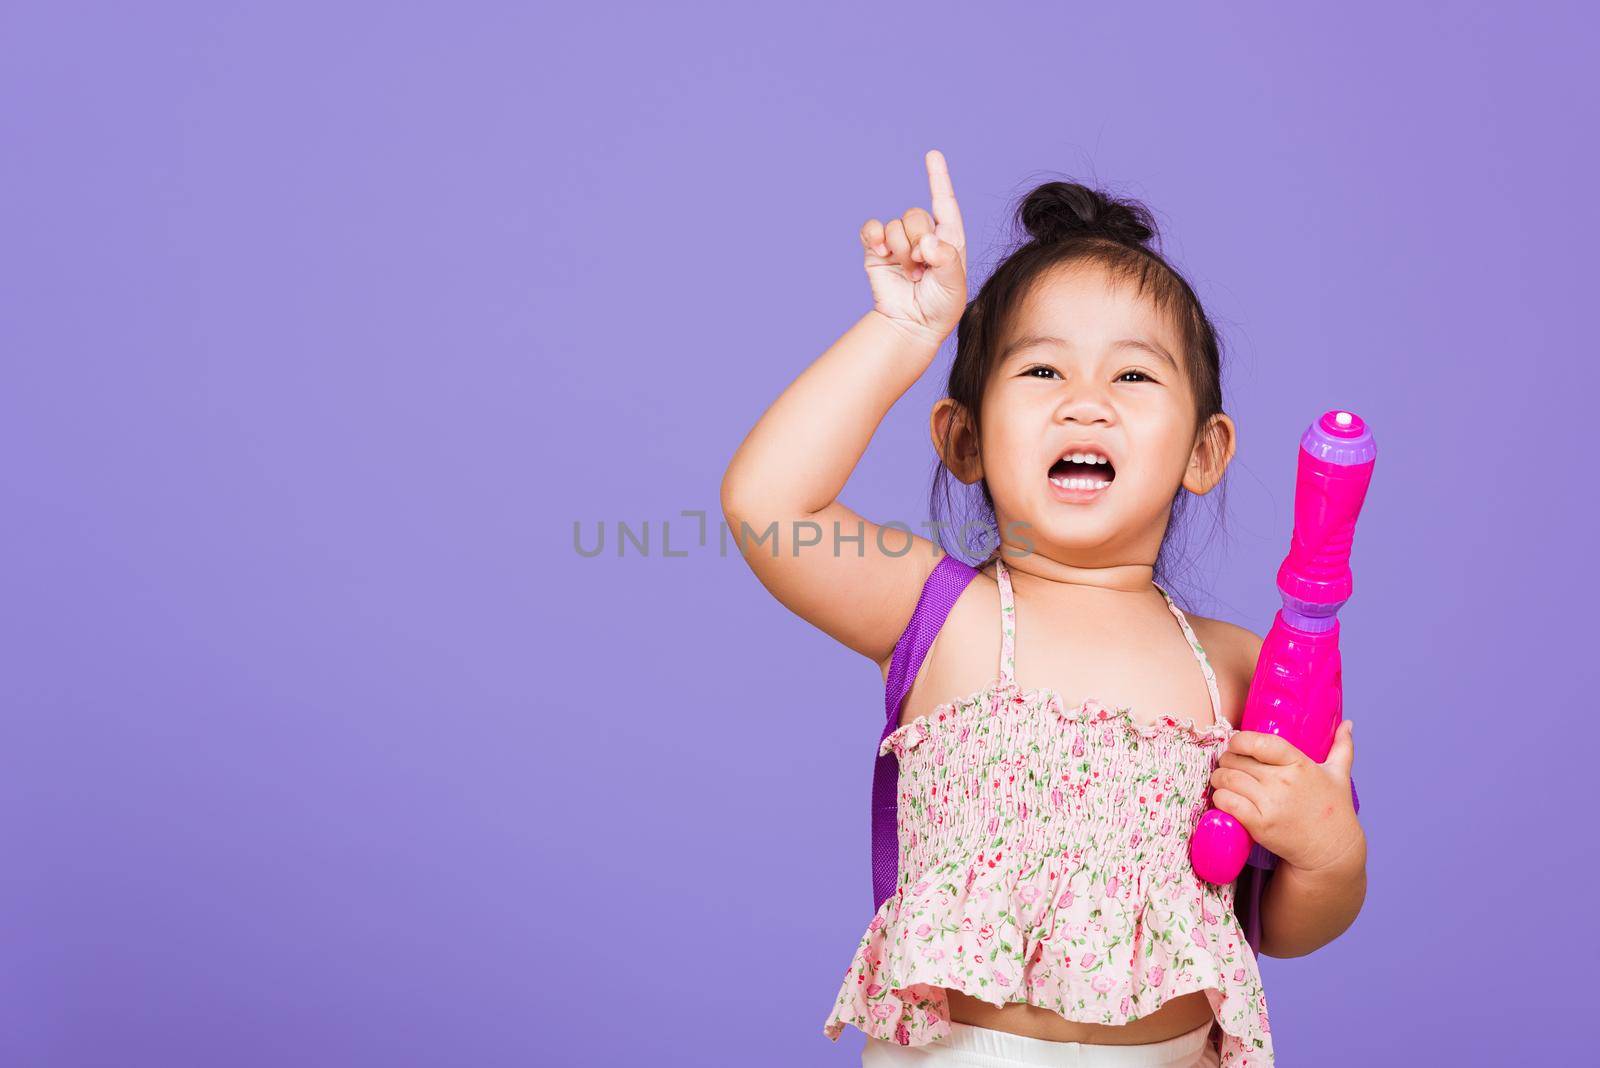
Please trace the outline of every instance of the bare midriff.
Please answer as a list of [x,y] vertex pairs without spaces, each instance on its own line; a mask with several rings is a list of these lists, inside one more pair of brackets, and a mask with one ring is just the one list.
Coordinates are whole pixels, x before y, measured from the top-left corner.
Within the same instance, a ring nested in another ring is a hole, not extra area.
[[947,987],[950,1018],[957,1022],[1049,1041],[1115,1045],[1130,1045],[1160,1042],[1191,1032],[1214,1017],[1205,991],[1195,991],[1169,999],[1156,1011],[1123,1026],[1115,1026],[1071,1021],[1050,1009],[1019,1002],[998,1006]]

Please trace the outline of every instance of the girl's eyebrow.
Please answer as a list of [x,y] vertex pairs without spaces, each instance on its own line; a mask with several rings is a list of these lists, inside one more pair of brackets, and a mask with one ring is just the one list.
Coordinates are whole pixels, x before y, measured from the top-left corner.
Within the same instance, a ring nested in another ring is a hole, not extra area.
[[[1016,339],[1005,346],[1001,351],[1000,359],[1002,363],[1018,352],[1040,345],[1051,345],[1062,348],[1071,348],[1070,343],[1058,337],[1046,335],[1030,335]],[[1154,342],[1135,338],[1124,338],[1113,343],[1113,348],[1132,348],[1147,352],[1156,357],[1165,361],[1175,373],[1178,369],[1176,361],[1164,348]]]
[[1166,362],[1175,373],[1178,369],[1175,359],[1162,347],[1154,342],[1141,339],[1126,338],[1114,343],[1113,348],[1132,348],[1148,352]]
[[1016,339],[1006,345],[1001,351],[999,357],[999,362],[1003,362],[1016,353],[1040,345],[1048,344],[1064,348],[1070,348],[1070,343],[1058,337],[1045,335],[1028,335]]

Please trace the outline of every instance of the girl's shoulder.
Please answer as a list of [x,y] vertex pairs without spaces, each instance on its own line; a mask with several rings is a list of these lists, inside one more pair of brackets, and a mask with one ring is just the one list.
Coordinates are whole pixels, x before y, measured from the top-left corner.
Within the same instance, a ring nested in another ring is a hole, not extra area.
[[[998,583],[993,558],[979,564],[968,564],[941,551],[929,567],[917,603],[919,608],[927,602],[937,620],[930,626],[931,634],[927,649],[918,663],[923,668],[937,658],[942,645],[968,646],[987,631],[994,631],[996,651],[999,641],[994,605],[998,604]],[[878,662],[880,672],[887,681],[895,657],[905,654],[904,641],[909,635],[903,630],[902,640]],[[940,588],[934,589],[935,573],[942,570],[946,572]],[[912,625],[912,614],[906,613],[907,628]],[[957,635],[948,641],[944,640],[953,632]]]
[[1187,614],[1188,620],[1209,654],[1214,644],[1220,650],[1240,655],[1248,654],[1252,659],[1258,654],[1264,638],[1244,626],[1226,620],[1214,619],[1194,614]]
[[1263,641],[1263,637],[1243,626],[1227,621],[1189,614],[1187,618],[1215,674],[1222,707],[1232,726],[1238,728]]

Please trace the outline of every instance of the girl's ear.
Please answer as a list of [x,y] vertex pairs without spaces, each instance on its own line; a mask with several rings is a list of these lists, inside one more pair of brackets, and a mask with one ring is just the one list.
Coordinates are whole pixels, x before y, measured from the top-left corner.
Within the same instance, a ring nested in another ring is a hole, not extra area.
[[1181,485],[1197,495],[1206,494],[1221,481],[1224,472],[1236,449],[1236,429],[1230,417],[1224,413],[1218,413],[1210,419],[1195,446]]
[[965,484],[972,484],[983,476],[982,462],[979,453],[977,437],[967,412],[957,401],[947,397],[938,401],[933,407],[930,419],[930,430],[934,448],[944,464],[958,480]]

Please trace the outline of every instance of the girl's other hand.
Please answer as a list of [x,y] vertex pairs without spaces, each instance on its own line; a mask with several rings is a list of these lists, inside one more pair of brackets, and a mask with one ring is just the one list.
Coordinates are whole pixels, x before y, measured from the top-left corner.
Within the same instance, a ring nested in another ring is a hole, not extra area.
[[865,266],[877,311],[916,337],[939,344],[956,328],[967,302],[965,234],[946,162],[939,149],[928,150],[925,160],[930,185],[932,214],[917,206],[885,224],[873,217],[859,231],[865,251]]
[[1307,872],[1364,869],[1366,840],[1353,806],[1351,780],[1354,755],[1351,723],[1342,721],[1325,762],[1313,761],[1286,739],[1274,734],[1241,730],[1233,734],[1211,777],[1214,806],[1234,816],[1258,843],[1289,865]]

